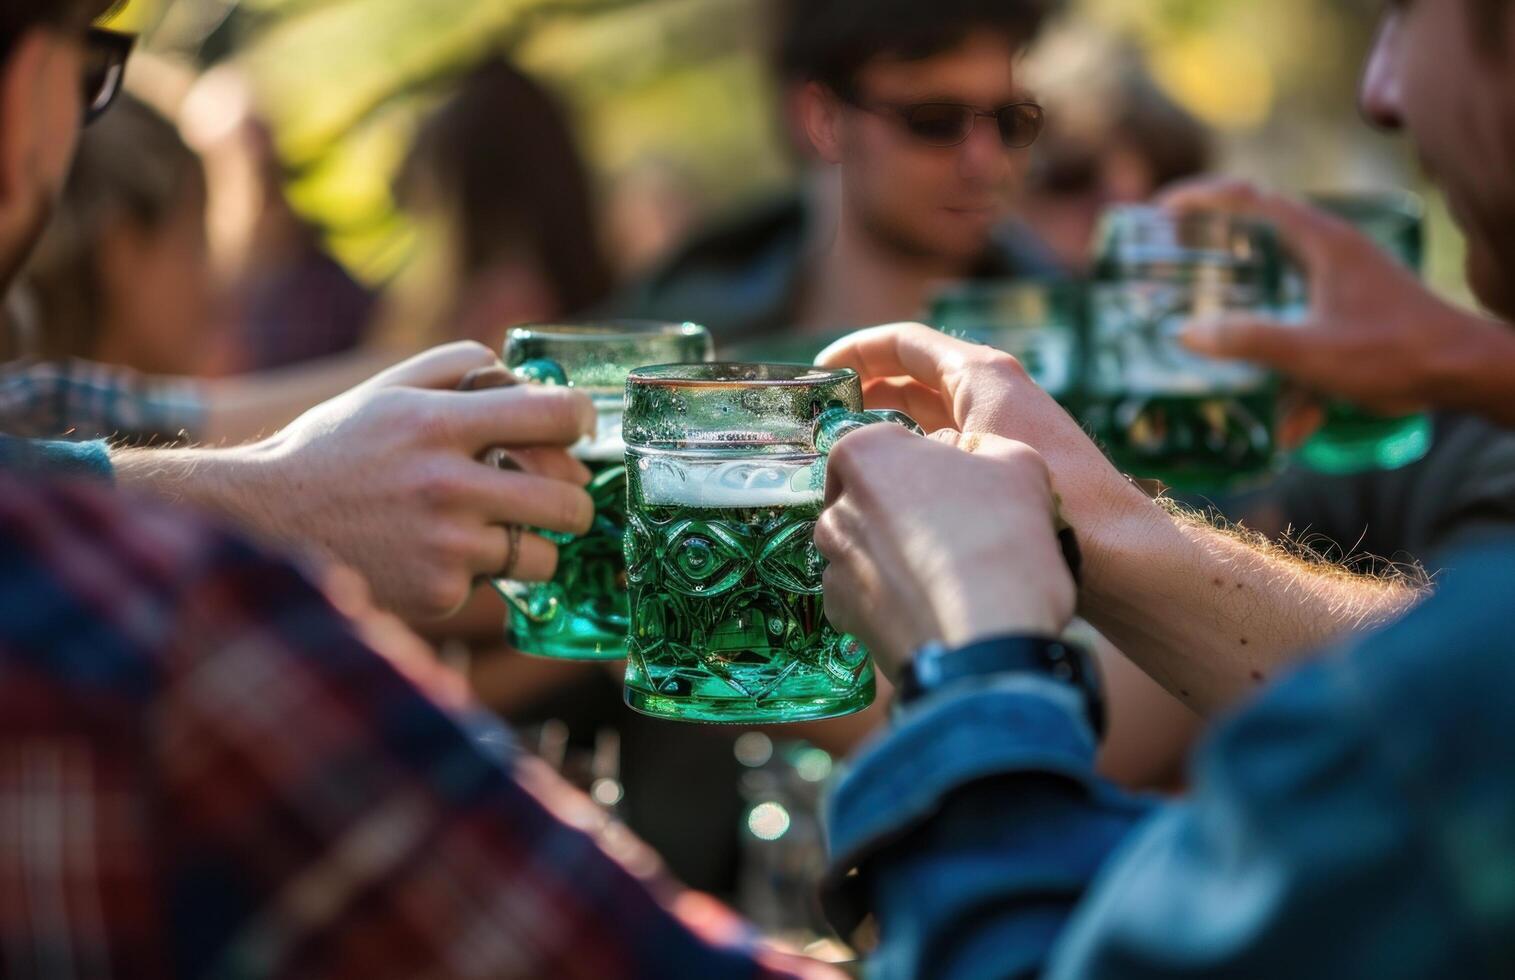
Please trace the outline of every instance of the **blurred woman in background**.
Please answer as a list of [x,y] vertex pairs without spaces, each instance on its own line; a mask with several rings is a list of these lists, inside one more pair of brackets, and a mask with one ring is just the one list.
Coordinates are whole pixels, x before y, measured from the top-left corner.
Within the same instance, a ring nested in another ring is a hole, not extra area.
[[198,373],[221,325],[206,241],[206,181],[200,161],[171,123],[138,99],[124,97],[84,137],[59,209],[26,273],[24,287],[35,324],[13,345],[22,353],[50,361],[78,358],[129,367],[148,374],[185,375]]
[[394,301],[389,330],[426,330],[422,343],[472,338],[498,348],[506,328],[517,323],[570,317],[588,311],[606,297],[613,280],[604,252],[588,168],[579,152],[565,111],[545,89],[503,60],[493,59],[476,68],[421,126],[397,180],[397,196],[420,228],[424,252]]

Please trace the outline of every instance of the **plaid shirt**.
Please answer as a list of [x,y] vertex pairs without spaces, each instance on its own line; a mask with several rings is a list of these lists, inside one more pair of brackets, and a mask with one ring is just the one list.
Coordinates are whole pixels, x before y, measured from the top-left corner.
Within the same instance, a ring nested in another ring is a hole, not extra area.
[[662,879],[650,851],[538,763],[519,756],[498,728],[489,749],[475,718],[422,691],[442,675],[379,655],[300,572],[174,509],[132,503],[104,488],[26,483],[0,471],[0,976],[50,978],[110,976],[699,978],[831,975],[829,969],[760,950],[750,930],[720,905]]
[[206,412],[200,387],[194,380],[148,376],[123,367],[78,360],[56,362],[20,361],[0,364],[0,432],[23,437],[87,439],[117,438],[129,441],[171,440],[195,436]]

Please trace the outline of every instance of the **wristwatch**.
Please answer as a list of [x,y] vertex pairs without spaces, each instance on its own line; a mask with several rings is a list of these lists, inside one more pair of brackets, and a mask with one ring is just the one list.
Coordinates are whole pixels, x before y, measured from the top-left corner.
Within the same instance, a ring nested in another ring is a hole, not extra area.
[[982,640],[953,650],[933,642],[920,650],[903,675],[897,697],[901,704],[907,704],[950,683],[964,678],[1028,671],[1075,686],[1082,693],[1087,718],[1097,738],[1102,738],[1106,728],[1106,713],[1103,687],[1097,665],[1085,648],[1055,638],[1029,635],[1008,635]]

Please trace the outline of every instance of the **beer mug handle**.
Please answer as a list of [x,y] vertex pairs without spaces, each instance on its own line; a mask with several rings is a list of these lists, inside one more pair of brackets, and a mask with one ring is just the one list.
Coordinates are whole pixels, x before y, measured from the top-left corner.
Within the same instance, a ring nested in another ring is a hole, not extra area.
[[842,407],[834,407],[822,412],[814,422],[814,444],[818,453],[826,455],[842,437],[860,428],[873,424],[888,423],[899,425],[919,435],[924,434],[923,429],[907,414],[894,410],[868,410],[860,412],[852,412]]

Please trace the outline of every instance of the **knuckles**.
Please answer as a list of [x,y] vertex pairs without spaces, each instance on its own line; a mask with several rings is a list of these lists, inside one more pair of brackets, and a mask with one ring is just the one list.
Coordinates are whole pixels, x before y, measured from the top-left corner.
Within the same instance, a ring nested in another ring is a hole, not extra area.
[[593,500],[585,489],[562,483],[562,490],[559,495],[561,520],[565,529],[575,534],[585,534],[593,524],[595,512]]
[[413,476],[410,482],[410,489],[425,510],[434,513],[453,509],[467,496],[468,488],[464,475],[452,461],[441,458],[429,458],[415,464]]
[[435,569],[420,582],[414,591],[412,605],[417,615],[426,619],[441,619],[456,611],[467,600],[472,588],[472,575],[453,567],[441,567]]

